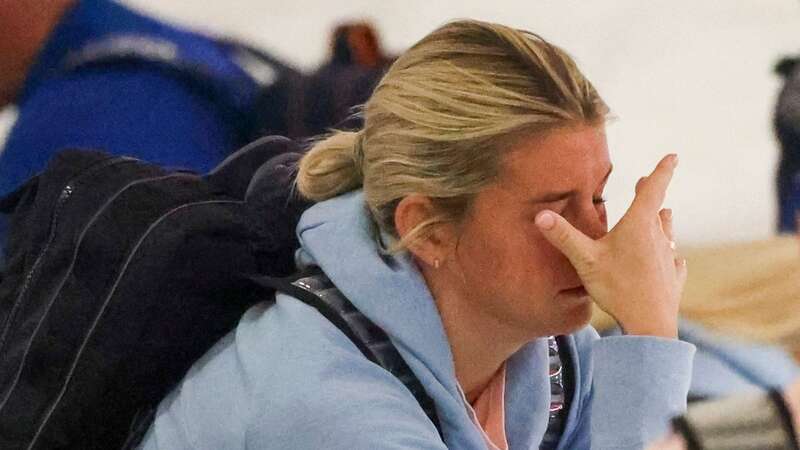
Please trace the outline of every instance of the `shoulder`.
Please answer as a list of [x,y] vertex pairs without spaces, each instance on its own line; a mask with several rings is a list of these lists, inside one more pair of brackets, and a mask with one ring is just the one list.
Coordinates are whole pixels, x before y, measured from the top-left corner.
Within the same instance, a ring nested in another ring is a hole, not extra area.
[[29,76],[26,91],[50,78],[73,75],[87,69],[101,70],[110,67],[116,68],[125,67],[145,68],[166,73],[180,74],[194,79],[222,84],[235,84],[246,95],[247,87],[258,83],[238,62],[239,54],[233,47],[224,44],[219,39],[138,13],[121,4],[104,0],[81,0],[63,19],[51,36]]
[[238,78],[249,82],[256,81],[247,74],[238,62],[239,54],[234,47],[225,44],[218,38],[149,16],[135,11],[122,4],[105,0],[81,0],[61,22],[43,51],[38,64],[42,70],[34,70],[33,78],[44,78],[79,71],[86,68],[113,65],[132,64],[166,70],[173,69],[201,77],[232,80]]
[[[106,78],[97,75],[108,74],[116,77],[126,73],[155,75],[178,83],[178,87],[189,91],[192,96],[209,100],[218,108],[227,110],[227,114],[248,114],[266,84],[273,83],[277,76],[271,78],[262,76],[269,68],[278,73],[278,63],[259,58],[260,65],[254,63],[256,58],[248,58],[247,47],[188,30],[141,15],[113,2],[96,1],[79,2],[75,11],[59,26],[29,74],[19,103],[24,104],[29,96],[53,80],[73,80],[85,77],[93,82],[102,84]],[[162,90],[176,89],[175,82],[160,86]],[[136,91],[124,91],[130,97],[136,97]],[[148,99],[140,97],[144,103]]]
[[[196,364],[176,391],[160,405],[157,419],[147,439],[151,446],[143,448],[160,448],[154,442],[171,442],[166,448],[179,447],[222,448],[444,448],[436,430],[412,395],[401,382],[388,372],[367,360],[343,334],[314,309],[288,296],[278,295],[275,306],[259,305],[248,311],[235,331]],[[187,443],[175,445],[175,441]]]
[[202,172],[209,170],[238,145],[232,126],[210,102],[195,96],[189,88],[179,81],[148,71],[121,70],[83,73],[79,76],[50,78],[29,95],[25,102],[19,105],[19,116],[10,133],[0,161],[11,176],[21,175],[17,183],[39,171],[55,151],[69,147],[101,149],[116,154],[126,154],[160,164],[185,167]]

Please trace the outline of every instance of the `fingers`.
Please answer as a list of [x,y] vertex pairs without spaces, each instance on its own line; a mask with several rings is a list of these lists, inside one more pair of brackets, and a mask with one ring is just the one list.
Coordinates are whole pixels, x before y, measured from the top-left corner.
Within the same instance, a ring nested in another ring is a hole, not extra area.
[[647,177],[640,177],[635,186],[635,194],[638,194],[642,185],[647,179]]
[[[676,250],[672,218],[672,209],[666,208],[659,211],[659,216],[663,233],[669,242],[674,254]],[[685,259],[675,256],[675,263],[677,279],[681,286],[685,284],[687,276],[687,264]]]
[[686,282],[688,274],[687,262],[686,259],[680,258],[675,260],[676,272],[677,280],[682,290]]
[[662,231],[666,237],[669,241],[674,242],[673,226],[672,219],[672,210],[668,208],[659,210],[659,216],[661,224]]
[[670,182],[678,160],[676,154],[670,154],[663,158],[649,176],[639,180],[636,189],[636,196],[633,203],[632,208],[643,209],[655,212],[660,208],[664,200],[666,194],[666,190]]
[[668,240],[671,248],[675,267],[675,275],[677,284],[679,287],[679,291],[682,292],[687,280],[688,273],[686,260],[677,254],[673,228],[672,216],[672,209],[666,208],[659,211],[659,215],[662,231],[665,236]]
[[565,255],[576,269],[580,272],[583,267],[594,259],[596,246],[596,242],[575,228],[565,219],[559,215],[549,210],[545,210],[536,215],[535,223],[549,243],[555,247]]

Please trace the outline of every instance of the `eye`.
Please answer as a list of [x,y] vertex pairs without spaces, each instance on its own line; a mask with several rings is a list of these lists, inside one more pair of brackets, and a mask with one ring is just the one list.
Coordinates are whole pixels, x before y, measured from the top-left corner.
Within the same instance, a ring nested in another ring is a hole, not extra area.
[[597,205],[600,204],[605,204],[607,200],[606,199],[604,196],[600,196],[598,197],[594,197],[593,199],[593,203]]

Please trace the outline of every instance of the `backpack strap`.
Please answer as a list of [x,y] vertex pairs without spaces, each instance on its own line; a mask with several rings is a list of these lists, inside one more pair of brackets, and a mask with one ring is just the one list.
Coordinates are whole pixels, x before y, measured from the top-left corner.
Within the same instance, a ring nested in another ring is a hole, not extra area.
[[547,427],[542,441],[538,450],[552,450],[557,448],[564,431],[575,389],[575,377],[572,357],[569,344],[566,336],[549,336],[548,341],[549,371],[551,397],[550,404],[550,413]]
[[384,331],[365,316],[344,296],[322,272],[314,272],[288,278],[258,277],[252,279],[258,284],[287,294],[315,308],[350,339],[367,359],[387,370],[401,381],[412,393],[441,436],[441,428],[433,401],[427,394],[421,383],[406,363]]

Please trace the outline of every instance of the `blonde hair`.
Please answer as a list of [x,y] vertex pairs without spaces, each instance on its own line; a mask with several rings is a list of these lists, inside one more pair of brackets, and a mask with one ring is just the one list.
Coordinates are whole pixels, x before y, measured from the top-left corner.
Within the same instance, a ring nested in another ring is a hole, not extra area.
[[[771,239],[752,242],[736,243],[686,250],[685,255],[688,262],[689,274],[680,309],[682,316],[720,334],[779,345],[796,354],[800,353],[800,243],[795,236],[780,236]],[[602,330],[615,324],[612,318],[598,311],[593,320],[595,327]]]
[[567,125],[601,123],[609,110],[591,84],[578,70],[573,60],[562,50],[534,34],[491,23],[465,20],[450,23],[432,32],[406,52],[392,65],[363,108],[364,128],[357,132],[336,131],[314,145],[301,161],[297,181],[298,191],[309,200],[320,201],[363,187],[367,205],[379,228],[395,238],[394,211],[400,200],[413,193],[428,196],[436,206],[437,214],[418,225],[389,249],[396,252],[427,233],[437,224],[461,219],[474,196],[497,178],[503,151],[522,137]]

